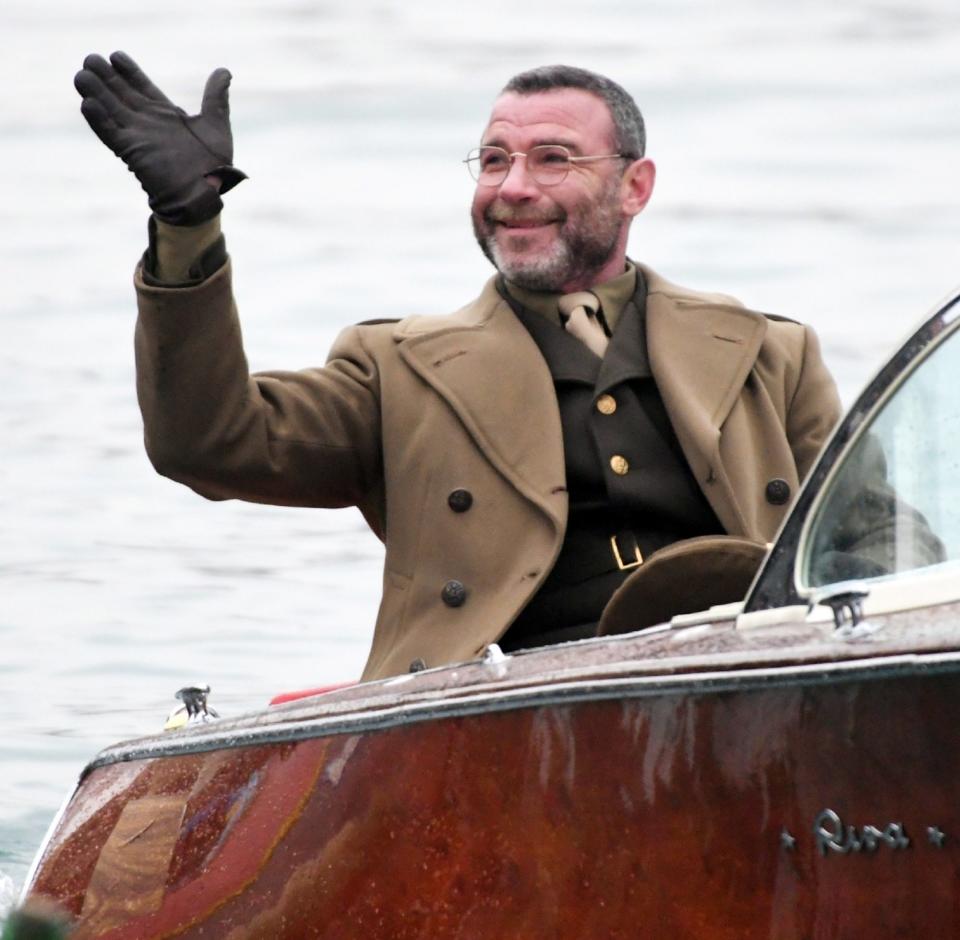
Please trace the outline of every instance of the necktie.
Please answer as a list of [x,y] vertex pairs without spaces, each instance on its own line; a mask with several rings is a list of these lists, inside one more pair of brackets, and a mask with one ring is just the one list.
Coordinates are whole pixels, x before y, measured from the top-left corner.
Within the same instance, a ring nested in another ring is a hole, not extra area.
[[590,292],[582,291],[564,295],[558,299],[558,307],[566,330],[582,342],[600,358],[604,356],[609,340],[603,327],[596,315],[600,305],[596,296]]

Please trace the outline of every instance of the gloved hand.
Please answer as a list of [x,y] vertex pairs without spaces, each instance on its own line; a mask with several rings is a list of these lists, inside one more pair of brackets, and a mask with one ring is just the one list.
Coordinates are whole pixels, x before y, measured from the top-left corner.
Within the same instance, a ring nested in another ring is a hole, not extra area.
[[229,119],[228,89],[232,75],[223,67],[213,71],[206,84],[200,114],[191,116],[171,102],[124,52],[114,52],[108,62],[97,54],[88,55],[73,83],[83,98],[81,111],[94,132],[133,172],[148,195],[150,207],[158,218],[173,225],[194,225],[212,218],[223,208],[218,192],[226,192],[247,176],[232,166],[233,145]]

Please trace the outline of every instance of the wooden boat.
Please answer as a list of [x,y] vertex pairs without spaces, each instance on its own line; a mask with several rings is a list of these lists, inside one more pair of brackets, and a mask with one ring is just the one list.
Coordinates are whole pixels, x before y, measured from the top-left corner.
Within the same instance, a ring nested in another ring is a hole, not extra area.
[[[958,298],[952,296],[911,338],[863,393],[826,449],[744,601],[680,616],[651,628],[505,656],[493,646],[481,660],[307,696],[233,719],[188,722],[184,729],[109,747],[90,763],[47,837],[25,887],[24,902],[53,901],[71,918],[74,938],[389,938],[884,937],[960,935],[960,749],[956,746],[960,715],[960,412]],[[850,528],[867,520],[870,536],[857,547]]]

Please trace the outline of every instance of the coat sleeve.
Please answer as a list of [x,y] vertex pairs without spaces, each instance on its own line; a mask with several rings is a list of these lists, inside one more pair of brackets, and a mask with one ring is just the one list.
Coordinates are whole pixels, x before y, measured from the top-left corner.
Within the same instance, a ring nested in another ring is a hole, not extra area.
[[229,264],[196,287],[170,289],[146,285],[138,272],[136,279],[139,313],[135,337],[138,399],[143,417],[147,453],[157,471],[212,499],[234,498],[279,505],[335,507],[358,504],[369,518],[382,494],[379,367],[364,340],[364,327],[351,327],[338,338],[325,367],[292,372],[249,373],[231,287]]
[[822,358],[819,343],[815,333],[809,326],[804,326],[801,364],[795,388],[789,401],[786,419],[786,433],[796,463],[799,479],[803,481],[811,469],[825,442],[837,424],[841,415],[841,407],[836,385]]

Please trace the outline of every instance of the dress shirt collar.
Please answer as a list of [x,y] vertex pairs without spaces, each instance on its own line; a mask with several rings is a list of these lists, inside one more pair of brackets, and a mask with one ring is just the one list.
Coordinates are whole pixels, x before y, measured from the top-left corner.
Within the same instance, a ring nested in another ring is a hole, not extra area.
[[[625,271],[613,279],[587,288],[599,298],[604,317],[612,334],[623,309],[635,294],[637,274],[634,264],[628,260]],[[549,292],[529,291],[503,278],[503,283],[511,297],[527,309],[547,318],[557,325],[562,326],[557,302],[561,294]]]

